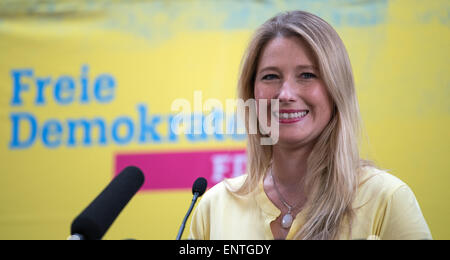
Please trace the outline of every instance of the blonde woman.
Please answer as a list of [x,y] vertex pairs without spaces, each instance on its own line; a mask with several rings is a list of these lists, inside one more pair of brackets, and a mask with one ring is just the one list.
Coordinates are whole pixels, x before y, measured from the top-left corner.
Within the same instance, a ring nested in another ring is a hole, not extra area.
[[193,215],[190,237],[194,239],[424,239],[431,239],[431,234],[414,195],[408,186],[397,178],[373,166],[360,158],[358,148],[360,118],[350,62],[345,48],[337,33],[327,22],[312,14],[300,10],[281,14],[267,21],[254,34],[243,60],[239,84],[239,97],[244,100],[279,100],[279,109],[268,107],[269,121],[276,120],[279,124],[279,139],[275,145],[261,145],[262,133],[248,135],[248,157],[247,174],[218,184],[206,192]]

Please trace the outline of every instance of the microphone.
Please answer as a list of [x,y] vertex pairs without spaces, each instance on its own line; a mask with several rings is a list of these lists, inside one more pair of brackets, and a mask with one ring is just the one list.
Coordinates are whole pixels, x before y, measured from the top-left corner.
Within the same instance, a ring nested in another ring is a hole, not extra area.
[[100,240],[127,204],[142,186],[144,182],[145,178],[142,172],[138,167],[130,166],[126,168],[117,176],[110,183],[79,216],[76,217],[72,223],[71,228],[71,235],[67,240]]
[[207,186],[207,180],[202,177],[198,177],[194,183],[192,188],[193,198],[187,213],[184,218],[178,233],[176,240],[180,240],[182,235],[188,218],[198,198],[203,195],[206,190]]

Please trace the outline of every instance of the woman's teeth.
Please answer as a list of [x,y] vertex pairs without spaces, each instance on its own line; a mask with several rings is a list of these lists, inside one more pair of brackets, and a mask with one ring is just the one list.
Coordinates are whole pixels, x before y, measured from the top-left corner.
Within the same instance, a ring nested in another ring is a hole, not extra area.
[[309,111],[304,111],[302,112],[288,113],[284,113],[274,112],[275,116],[282,119],[287,119],[300,118],[305,116],[308,112]]

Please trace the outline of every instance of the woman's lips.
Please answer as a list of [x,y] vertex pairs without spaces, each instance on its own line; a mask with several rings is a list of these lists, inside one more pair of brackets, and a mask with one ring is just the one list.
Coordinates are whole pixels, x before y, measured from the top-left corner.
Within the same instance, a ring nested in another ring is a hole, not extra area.
[[277,112],[273,112],[273,113],[277,119],[278,117],[279,123],[281,123],[286,124],[298,122],[302,120],[308,115],[309,111],[310,110],[300,110],[286,109],[282,109],[284,110],[280,110]]

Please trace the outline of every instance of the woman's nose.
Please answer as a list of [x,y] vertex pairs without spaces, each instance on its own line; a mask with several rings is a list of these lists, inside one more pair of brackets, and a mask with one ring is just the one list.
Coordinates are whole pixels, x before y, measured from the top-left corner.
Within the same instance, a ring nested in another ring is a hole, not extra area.
[[279,101],[282,102],[286,102],[295,101],[296,97],[294,85],[295,83],[290,81],[288,78],[287,80],[283,81],[278,97]]

